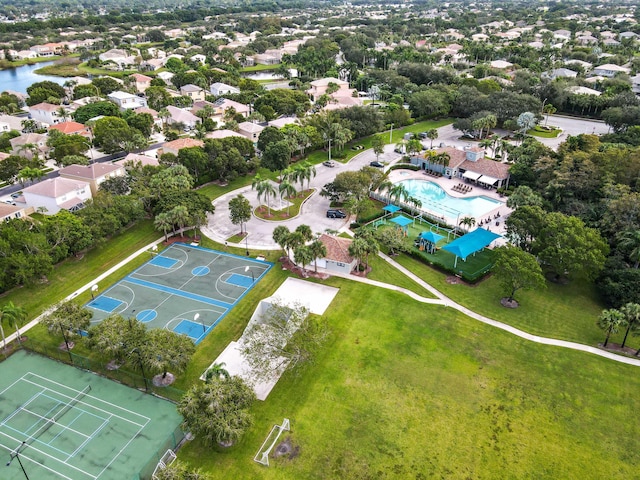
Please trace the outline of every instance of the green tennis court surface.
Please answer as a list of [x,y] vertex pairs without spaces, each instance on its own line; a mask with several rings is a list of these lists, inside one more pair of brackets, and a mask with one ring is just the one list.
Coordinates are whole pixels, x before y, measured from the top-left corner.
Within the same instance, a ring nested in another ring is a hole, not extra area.
[[[0,364],[0,454],[3,458],[0,477],[4,480],[25,479],[20,463],[31,480],[128,480],[149,477],[160,456],[169,448],[173,448],[182,437],[179,427],[182,420],[173,404],[95,375],[25,351],[19,351]],[[3,466],[14,457],[8,467]]]
[[94,314],[92,322],[99,322],[110,315],[119,314],[125,317],[134,317],[151,328],[166,328],[189,336],[197,345],[215,326],[269,270],[273,264],[266,262],[181,243],[176,243],[153,257],[144,265],[102,293],[86,305]]

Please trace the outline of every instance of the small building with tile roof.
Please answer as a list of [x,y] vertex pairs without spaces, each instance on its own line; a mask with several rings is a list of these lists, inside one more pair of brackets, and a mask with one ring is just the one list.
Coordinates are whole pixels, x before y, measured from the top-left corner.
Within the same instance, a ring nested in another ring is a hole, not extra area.
[[59,172],[60,177],[71,180],[86,182],[89,184],[92,194],[95,195],[98,191],[100,184],[106,180],[113,177],[124,176],[126,172],[123,166],[110,163],[94,163],[89,165],[81,165],[73,164],[60,169]]
[[334,236],[326,234],[322,234],[319,239],[326,247],[327,253],[324,257],[316,260],[318,268],[323,268],[330,272],[337,272],[345,274],[350,274],[357,265],[357,259],[349,255],[349,246],[353,243],[351,239]]
[[53,215],[61,210],[76,211],[84,207],[86,201],[92,198],[91,190],[88,182],[77,181],[59,177],[55,177],[35,184],[24,189],[23,194],[26,204],[34,209],[48,215]]

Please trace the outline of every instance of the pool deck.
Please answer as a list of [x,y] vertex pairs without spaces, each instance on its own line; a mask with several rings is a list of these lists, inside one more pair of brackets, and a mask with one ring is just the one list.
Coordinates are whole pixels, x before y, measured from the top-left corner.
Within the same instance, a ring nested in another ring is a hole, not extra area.
[[[444,177],[435,177],[428,175],[423,171],[401,170],[393,170],[389,172],[389,182],[394,183],[411,179],[429,181],[439,185],[448,194],[453,197],[460,198],[468,198],[476,196],[484,196],[502,202],[502,204],[481,217],[474,217],[476,221],[476,226],[481,226],[501,235],[505,235],[506,231],[504,221],[510,214],[513,210],[506,206],[506,197],[499,195],[495,189],[489,190],[473,184],[467,184],[464,179],[455,178],[451,179]],[[441,218],[451,225],[456,223],[457,218],[446,217],[426,209],[421,209],[426,212]],[[469,185],[473,189],[469,192],[465,194],[452,189],[459,184]],[[500,217],[494,218],[498,213]],[[489,223],[485,222],[490,219]],[[482,226],[479,222],[483,222]]]

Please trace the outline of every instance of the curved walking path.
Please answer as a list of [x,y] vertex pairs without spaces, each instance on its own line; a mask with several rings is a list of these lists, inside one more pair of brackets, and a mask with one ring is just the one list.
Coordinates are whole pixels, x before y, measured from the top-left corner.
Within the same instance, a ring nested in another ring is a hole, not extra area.
[[640,366],[640,359],[627,357],[610,352],[594,347],[574,342],[567,341],[549,338],[531,334],[507,324],[492,319],[479,314],[457,303],[430,285],[383,253],[379,251],[379,256],[383,258],[384,260],[440,299],[444,306],[454,308],[469,317],[486,324],[503,330],[526,340],[541,344],[566,348],[596,355],[622,363],[634,366]]

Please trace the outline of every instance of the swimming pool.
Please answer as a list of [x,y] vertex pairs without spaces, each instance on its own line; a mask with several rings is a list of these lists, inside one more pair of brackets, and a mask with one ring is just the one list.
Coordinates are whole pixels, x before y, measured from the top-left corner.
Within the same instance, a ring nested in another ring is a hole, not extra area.
[[422,202],[422,208],[448,218],[455,220],[459,217],[470,216],[479,218],[485,215],[491,211],[505,204],[504,203],[485,196],[473,196],[462,198],[453,197],[449,195],[437,184],[430,181],[422,180],[410,179],[398,182],[403,185],[409,194]]

